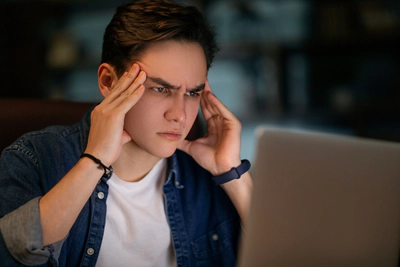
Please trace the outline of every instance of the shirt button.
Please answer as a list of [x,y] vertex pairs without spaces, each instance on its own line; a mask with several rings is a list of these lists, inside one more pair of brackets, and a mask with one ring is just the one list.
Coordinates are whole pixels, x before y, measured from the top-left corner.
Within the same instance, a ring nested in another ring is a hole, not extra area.
[[178,186],[180,186],[180,182],[179,181],[175,181],[175,185]]
[[104,193],[103,192],[99,192],[97,195],[99,199],[103,199],[104,197]]
[[217,234],[213,234],[212,236],[212,240],[217,241],[218,241],[219,237]]
[[88,248],[87,250],[87,254],[91,256],[92,255],[94,254],[94,249],[92,248]]

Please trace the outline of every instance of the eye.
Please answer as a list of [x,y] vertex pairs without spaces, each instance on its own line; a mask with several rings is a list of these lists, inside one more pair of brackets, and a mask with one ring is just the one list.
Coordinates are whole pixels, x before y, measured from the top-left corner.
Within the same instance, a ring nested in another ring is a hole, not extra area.
[[189,91],[185,93],[187,94],[186,95],[190,96],[191,97],[197,97],[201,95],[197,92],[195,91]]
[[166,93],[167,91],[167,89],[163,87],[152,87],[153,90],[159,93]]

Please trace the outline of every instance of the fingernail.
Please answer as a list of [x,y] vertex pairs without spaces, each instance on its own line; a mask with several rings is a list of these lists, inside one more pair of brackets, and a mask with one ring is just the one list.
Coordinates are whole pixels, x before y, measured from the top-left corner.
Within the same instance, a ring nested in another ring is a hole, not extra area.
[[143,82],[144,82],[146,78],[146,73],[144,71],[140,71],[139,76],[141,77],[139,78],[143,80]]

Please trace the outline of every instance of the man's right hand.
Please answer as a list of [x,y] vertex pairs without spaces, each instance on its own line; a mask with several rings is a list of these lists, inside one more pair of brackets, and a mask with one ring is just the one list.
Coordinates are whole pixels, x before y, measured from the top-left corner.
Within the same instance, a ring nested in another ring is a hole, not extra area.
[[[91,115],[91,123],[88,142],[85,152],[90,154],[101,160],[104,165],[109,166],[118,158],[122,148],[121,146],[132,139],[124,129],[124,122],[126,113],[136,104],[141,97],[144,91],[143,83],[146,79],[146,72],[140,71],[140,67],[134,63],[130,70],[123,75],[118,79],[114,72],[109,71],[114,69],[109,65],[105,63],[104,67],[108,69],[104,77],[108,85],[103,87],[106,93],[102,92],[105,98],[93,111]],[[42,229],[43,246],[56,243],[66,237],[75,221],[102,175],[102,170],[90,159],[86,158],[82,158],[77,163],[55,186],[40,199],[39,204],[40,218]]]
[[124,129],[124,121],[126,113],[136,104],[143,94],[144,90],[143,84],[146,79],[146,73],[140,70],[139,64],[133,64],[129,72],[125,72],[110,90],[108,94],[100,104],[93,109],[91,116],[91,123],[88,142],[85,152],[90,154],[101,160],[106,166],[110,166],[119,156],[123,145],[132,139]]

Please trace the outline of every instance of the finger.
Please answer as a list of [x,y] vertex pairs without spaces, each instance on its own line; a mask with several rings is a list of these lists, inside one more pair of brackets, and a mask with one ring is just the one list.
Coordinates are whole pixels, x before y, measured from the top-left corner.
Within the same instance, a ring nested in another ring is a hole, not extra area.
[[106,97],[105,97],[104,101],[105,103],[113,101],[118,94],[121,94],[117,92],[120,91],[124,88],[121,85],[122,82],[127,80],[127,77],[129,73],[130,73],[136,76],[139,73],[140,69],[137,64],[133,64],[129,70],[123,73],[123,75],[117,80],[115,84],[111,84],[110,94]]
[[116,101],[118,102],[114,103],[118,105],[125,97],[131,95],[139,86],[143,84],[146,78],[146,75],[142,70],[136,77],[133,81],[132,78],[128,72],[128,74],[121,82],[118,86],[118,89],[114,91],[114,93],[112,101]]
[[205,96],[206,92],[205,91],[202,95],[200,102],[201,111],[205,119],[206,120],[207,120],[213,116],[207,106],[209,105],[206,102],[205,104],[206,100]]
[[214,108],[212,104],[209,99],[209,94],[212,94],[212,92],[208,82],[206,82],[206,84],[204,92],[202,95],[201,104],[203,114],[206,120],[218,114],[218,110]]
[[130,86],[134,85],[134,87],[138,88],[140,84],[143,84],[146,78],[146,76],[141,75],[141,73],[140,68],[138,64],[133,64],[129,71],[124,73],[119,79],[116,84],[112,89],[110,94],[106,98],[106,103],[110,103],[112,102],[119,97],[122,93],[130,88],[133,88]]
[[141,74],[145,72],[141,70],[139,65],[137,64],[133,64],[130,70],[127,74],[126,76],[120,78],[120,86],[123,88],[129,87],[132,83],[132,80],[134,84],[135,83],[143,84],[145,82],[146,78],[146,76],[141,76],[143,75]]
[[208,110],[210,110],[211,114],[215,115],[219,115],[220,113],[219,109],[217,107],[214,102],[211,101],[211,97],[214,96],[215,98],[215,96],[212,92],[208,92],[206,95],[205,104],[206,102]]
[[225,118],[228,119],[236,119],[235,115],[216,97],[216,95],[211,92],[206,95],[208,101],[207,102],[209,106],[209,109],[212,110],[212,113],[220,115]]
[[124,88],[130,87],[129,86],[130,84],[134,82],[135,78],[136,80],[141,70],[139,65],[134,63],[131,67],[126,74],[121,76],[116,84],[114,88],[117,90],[112,90],[116,92],[117,92],[122,90],[123,92]]
[[[138,88],[124,98],[123,100],[116,108],[124,114],[126,114],[139,100],[142,96],[144,92],[145,88],[144,85],[140,85]],[[123,97],[119,98],[122,99],[122,98]]]
[[124,130],[123,131],[121,141],[122,145],[132,140],[131,136]]
[[219,111],[213,102],[211,101],[210,96],[212,96],[216,97],[214,93],[213,93],[209,84],[207,80],[206,85],[206,89],[205,87],[206,92],[205,97],[205,102],[207,105],[207,107],[213,115],[216,115],[220,113]]
[[111,104],[111,107],[116,107],[125,102],[125,100],[135,94],[136,95],[138,95],[134,93],[142,86],[144,86],[142,81],[144,81],[146,77],[146,73],[143,71],[141,71],[133,83],[130,84],[125,90],[126,91],[122,91],[120,95],[115,98]]

